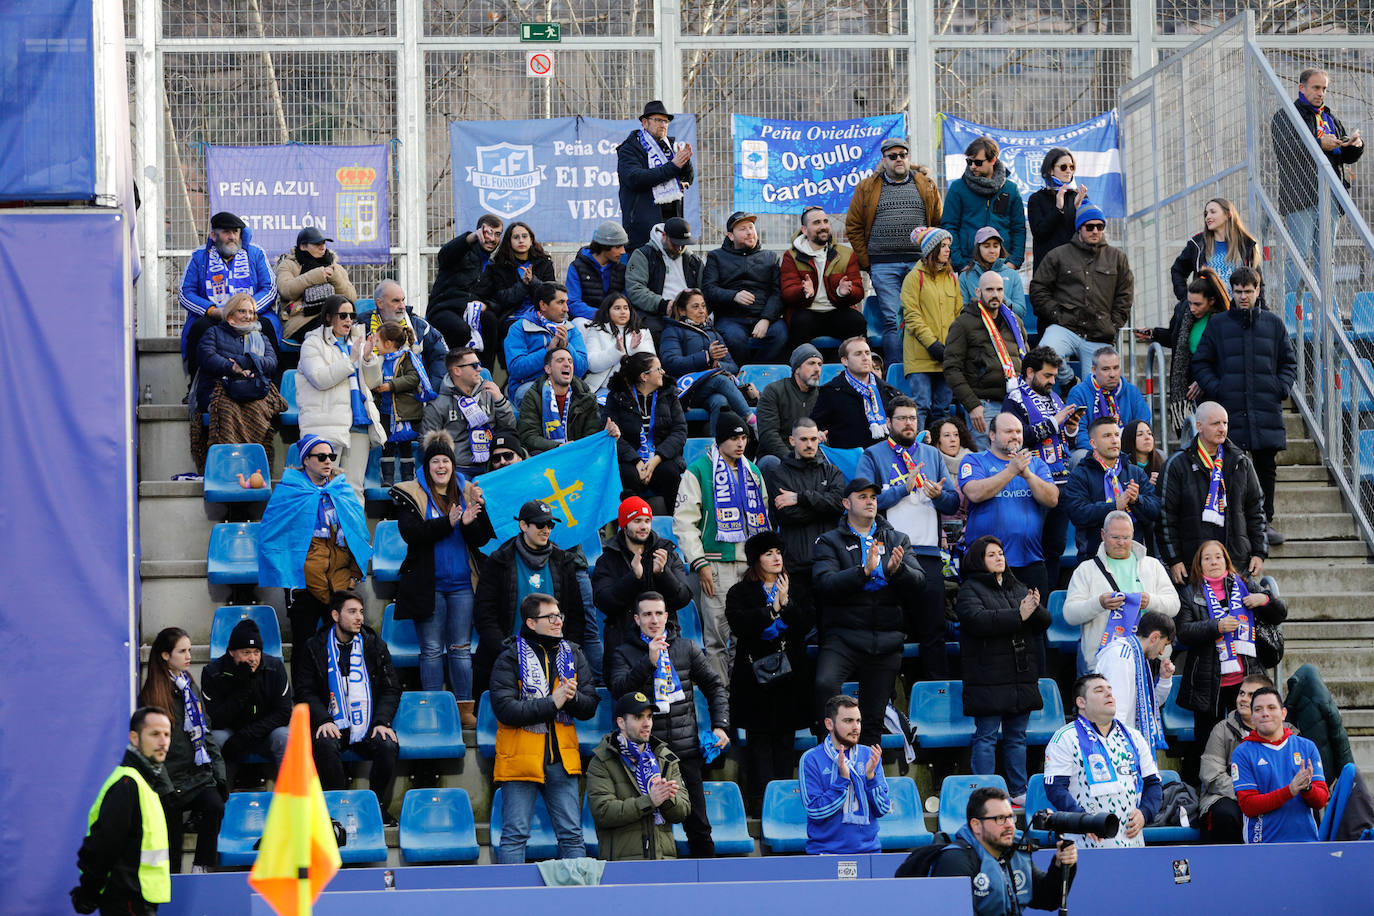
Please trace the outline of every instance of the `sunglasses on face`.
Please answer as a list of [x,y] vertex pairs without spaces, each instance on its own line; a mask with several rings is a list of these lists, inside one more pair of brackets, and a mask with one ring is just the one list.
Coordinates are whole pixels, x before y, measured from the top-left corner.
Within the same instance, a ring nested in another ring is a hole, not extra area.
[[542,530],[551,530],[555,527],[554,522],[550,521],[548,522],[537,522],[539,523],[530,522],[531,527]]
[[885,154],[885,158],[889,160],[896,161],[903,160],[908,158],[908,153],[904,152],[893,152],[891,153]]
[[1099,232],[1105,229],[1105,223],[1088,223],[1083,225],[1083,229],[1090,232]]
[[967,158],[966,161],[969,166],[973,166],[980,167],[988,162],[990,160],[983,159]]
[[321,461],[326,461],[333,462],[337,457],[336,453],[330,452],[325,453],[314,453],[307,457],[309,457]]
[[477,368],[481,366],[480,361],[475,361],[466,363],[456,364],[456,367],[461,369],[472,368]]
[[1062,163],[1055,166],[1059,170],[1072,171],[1076,169],[1075,165],[1068,163]]
[[342,312],[337,312],[335,318],[339,320],[346,320],[353,321],[356,317],[356,312],[350,312],[346,313]]

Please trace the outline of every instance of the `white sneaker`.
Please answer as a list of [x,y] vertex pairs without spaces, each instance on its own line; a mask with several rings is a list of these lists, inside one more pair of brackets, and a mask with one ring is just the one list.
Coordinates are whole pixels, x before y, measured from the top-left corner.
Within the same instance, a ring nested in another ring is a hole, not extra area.
[[1026,797],[1024,794],[1010,797],[1010,802],[1013,807],[1024,809],[1025,805]]
[[478,301],[471,301],[464,309],[463,317],[470,330],[471,341],[470,345],[473,350],[480,352],[484,350],[484,340],[480,328],[480,319],[485,305]]
[[209,872],[206,867],[202,865],[193,865],[191,869],[191,874],[205,874]]

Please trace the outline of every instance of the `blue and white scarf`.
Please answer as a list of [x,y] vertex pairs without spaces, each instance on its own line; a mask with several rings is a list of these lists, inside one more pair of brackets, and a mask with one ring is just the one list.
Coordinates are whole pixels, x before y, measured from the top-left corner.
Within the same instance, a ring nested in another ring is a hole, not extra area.
[[327,642],[328,680],[330,695],[329,712],[334,723],[341,732],[348,729],[350,745],[366,739],[371,724],[372,706],[371,686],[363,653],[363,635],[359,633],[353,637],[349,651],[349,671],[345,682],[340,669],[338,640],[335,633],[330,633]]
[[860,381],[846,369],[843,374],[849,384],[863,399],[866,419],[869,425],[871,436],[874,440],[888,436],[889,431],[878,386],[871,373],[868,383]]
[[742,543],[755,533],[769,529],[768,515],[759,482],[749,470],[745,459],[741,456],[732,470],[720,454],[718,447],[713,446],[710,453],[712,465],[713,504],[716,526],[716,540],[723,543]]
[[[1112,762],[1110,752],[1105,739],[1091,722],[1080,714],[1074,724],[1083,761],[1084,780],[1089,794],[1095,797],[1114,795],[1126,790]],[[1143,781],[1137,749],[1133,740],[1123,727],[1122,735],[1132,761],[1132,769],[1136,778],[1136,793],[1143,791]],[[1119,722],[1113,721],[1112,729],[1121,727]]]
[[[1129,635],[1116,641],[1124,642],[1132,653],[1135,674],[1136,718],[1135,726],[1147,740],[1152,748],[1167,749],[1167,744],[1160,714],[1155,702],[1155,693],[1156,679],[1143,652],[1138,636]],[[1137,603],[1140,596],[1135,596]]]
[[[352,426],[368,426],[371,422],[367,412],[358,369],[355,365],[349,379],[352,420]],[[333,338],[333,345],[343,353],[346,360],[352,361],[352,355],[348,339],[339,337],[326,328],[323,333]]]
[[867,533],[861,533],[854,528],[846,515],[846,523],[850,531],[860,540],[860,549],[859,564],[861,568],[866,565],[868,553],[873,543],[877,540],[879,547],[879,562],[873,573],[868,579],[864,587],[864,591],[875,591],[884,587],[887,583],[885,576],[885,546],[878,537],[878,530],[875,520]]
[[[1048,396],[1038,395],[1022,377],[1016,381],[1022,405],[1026,411],[1029,424],[1028,430],[1038,425],[1052,421],[1053,416],[1063,409],[1064,403],[1057,393],[1052,389]],[[1067,459],[1067,450],[1064,443],[1064,435],[1055,426],[1055,433],[1040,442],[1037,448],[1040,457],[1056,475],[1064,471]],[[1049,404],[1049,411],[1041,407],[1042,399]]]
[[[552,686],[534,646],[524,636],[523,632],[516,637],[516,644],[522,700],[526,701],[550,696]],[[576,677],[576,666],[574,654],[567,640],[560,638],[553,663],[554,683],[558,680],[573,681]],[[541,721],[523,726],[524,730],[537,734],[547,734],[547,726]],[[557,710],[554,717],[557,723],[567,725],[572,724],[572,718],[565,708]]]
[[254,294],[254,287],[251,266],[246,246],[241,248],[227,265],[216,247],[212,243],[208,248],[205,283],[206,297],[219,306],[224,306],[233,295],[242,292]]
[[1248,589],[1238,576],[1233,575],[1228,577],[1231,583],[1227,605],[1223,608],[1208,584],[1204,582],[1201,587],[1211,619],[1218,621],[1228,615],[1235,617],[1240,623],[1234,632],[1221,634],[1215,642],[1223,675],[1244,672],[1244,664],[1238,656],[1245,655],[1256,658],[1253,612],[1243,604],[1243,599],[1249,595]]
[[1122,606],[1108,612],[1108,620],[1098,648],[1103,648],[1114,639],[1131,637],[1135,633],[1141,613],[1142,594],[1138,592],[1126,593],[1114,590],[1113,597],[1122,596],[1125,600]]
[[572,399],[572,390],[569,386],[564,399],[565,407],[560,411],[558,407],[557,396],[552,383],[546,378],[543,384],[543,391],[541,398],[543,437],[559,444],[566,443],[568,436],[567,421]]
[[[666,164],[671,160],[658,140],[641,128],[638,135],[641,146],[646,152],[648,169],[653,169]],[[684,199],[684,190],[681,181],[674,177],[652,187],[653,203],[661,205]]]
[[[856,746],[849,748],[845,754],[850,775],[842,809],[842,822],[847,824],[866,825],[870,823],[869,805],[864,771],[871,749]],[[832,764],[838,767],[838,757],[841,752],[835,747],[833,737],[829,737],[821,743]]]
[[[482,408],[476,398],[455,393],[454,400],[456,410],[462,414],[467,424],[467,436],[473,464],[485,464],[490,459],[490,448],[493,438],[491,419]],[[450,409],[450,422],[456,420],[453,409]]]
[[689,391],[698,383],[725,371],[719,368],[712,368],[682,375],[677,380],[677,391],[679,400],[686,402]]
[[1210,471],[1208,492],[1202,513],[1202,521],[1221,527],[1225,526],[1226,497],[1223,475],[1223,455],[1222,446],[1218,445],[1216,455],[1214,459],[1207,455],[1200,441],[1196,446],[1202,465]]
[[[657,759],[648,743],[640,744],[629,741],[623,732],[617,732],[617,740],[620,753],[625,764],[635,783],[637,789],[641,795],[648,796],[651,783],[655,777],[661,777],[661,770]],[[653,812],[654,824],[661,824],[665,822],[661,812],[656,806]]]
[[[639,459],[647,463],[655,452],[655,437],[656,409],[658,393],[656,390],[648,404],[648,414],[646,418],[641,412],[640,441],[638,452]],[[636,402],[639,396],[636,394]]]
[[[660,655],[656,664],[652,687],[653,700],[659,712],[666,713],[670,711],[671,705],[675,702],[686,699],[686,695],[679,678],[671,661],[669,652],[665,649]],[[649,636],[641,632],[640,639],[647,644],[653,642]]]
[[184,712],[182,729],[189,735],[193,746],[195,763],[200,766],[210,765],[211,759],[204,741],[206,730],[202,708],[192,688],[189,673],[183,672],[173,678],[174,685],[181,691]]

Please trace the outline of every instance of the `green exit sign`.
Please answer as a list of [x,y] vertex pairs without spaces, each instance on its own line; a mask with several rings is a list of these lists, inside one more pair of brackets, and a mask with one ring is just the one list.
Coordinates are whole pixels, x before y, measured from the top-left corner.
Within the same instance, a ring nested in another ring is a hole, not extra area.
[[521,24],[520,40],[527,42],[561,42],[561,24],[552,22],[538,22],[534,23],[526,22]]

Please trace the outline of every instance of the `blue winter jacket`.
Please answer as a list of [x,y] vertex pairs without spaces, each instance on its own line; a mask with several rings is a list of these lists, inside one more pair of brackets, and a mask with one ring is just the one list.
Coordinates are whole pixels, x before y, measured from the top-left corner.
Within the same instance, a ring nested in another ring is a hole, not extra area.
[[[1087,407],[1087,413],[1081,418],[1074,444],[1075,448],[1090,448],[1088,429],[1096,419],[1104,414],[1099,410],[1098,398],[1089,375],[1072,388],[1065,400],[1065,404],[1075,404]],[[1116,405],[1123,429],[1134,420],[1152,421],[1152,414],[1149,405],[1140,389],[1128,381],[1122,380],[1119,394],[1115,395]]]
[[[222,321],[209,327],[200,338],[197,349],[198,374],[196,379],[193,404],[194,412],[201,413],[207,410],[216,382],[230,375],[233,365],[248,369],[254,368],[253,361],[245,352],[246,337],[238,334]],[[257,359],[257,371],[268,377],[275,375],[278,356],[268,335],[264,333],[263,355]]]
[[951,254],[954,270],[961,271],[972,259],[975,246],[974,239],[978,230],[986,226],[992,226],[998,230],[1002,238],[1007,260],[1014,265],[1023,264],[1025,254],[1026,222],[1024,205],[1018,188],[1009,176],[1001,189],[991,197],[984,197],[974,192],[963,179],[957,179],[949,184],[945,199],[941,226],[953,235]]
[[[538,379],[543,373],[544,359],[551,333],[531,317],[529,310],[523,310],[508,329],[504,344],[504,349],[509,377],[508,391],[513,401],[514,395],[520,385]],[[568,349],[572,352],[574,363],[574,374],[580,378],[588,372],[587,350],[580,329],[569,320],[567,324]]]
[[[212,300],[210,296],[211,278],[208,271],[209,255],[214,242],[208,235],[205,245],[192,254],[185,269],[178,295],[178,301],[188,314],[181,334],[181,352],[184,360],[187,356],[187,340],[190,328],[195,319],[205,315],[209,309],[224,304]],[[260,318],[270,324],[275,331],[276,339],[281,340],[282,328],[274,307],[277,295],[274,276],[263,249],[251,243],[252,229],[246,226],[241,233],[242,255],[246,257],[252,281],[252,292]]]
[[[665,323],[659,348],[659,353],[663,367],[670,376],[677,378],[692,372],[702,371],[710,368],[709,347],[713,342],[726,343],[712,323],[705,328],[691,326],[674,319],[669,319]],[[720,362],[718,367],[733,375],[737,375],[739,369],[733,358],[727,355]]]
[[[1022,320],[1023,325],[1027,324],[1026,294],[1024,281],[1019,272],[1010,266],[1005,258],[999,258],[993,264],[991,268],[1004,278],[1004,300],[1012,309],[1015,315]],[[976,302],[978,286],[985,269],[978,261],[972,259],[958,274],[960,293],[965,304]]]

